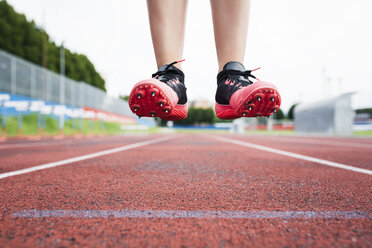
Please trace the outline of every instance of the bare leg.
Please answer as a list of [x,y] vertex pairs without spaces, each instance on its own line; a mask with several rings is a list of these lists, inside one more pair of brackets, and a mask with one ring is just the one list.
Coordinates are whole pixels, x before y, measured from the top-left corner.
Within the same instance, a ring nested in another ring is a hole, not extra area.
[[226,63],[230,61],[236,61],[243,64],[246,44],[248,27],[250,4],[250,0],[211,0],[211,6],[213,19],[215,40],[218,59],[219,67],[219,71],[221,71]]
[[[187,0],[147,0],[148,11],[153,45],[158,68],[165,64],[168,64],[174,61],[182,59],[183,53],[185,23]],[[174,65],[180,68],[180,63]]]

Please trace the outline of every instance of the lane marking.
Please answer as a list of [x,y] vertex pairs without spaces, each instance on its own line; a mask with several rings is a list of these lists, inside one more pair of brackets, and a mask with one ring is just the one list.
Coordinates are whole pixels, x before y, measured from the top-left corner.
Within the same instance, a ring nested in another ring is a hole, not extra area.
[[36,171],[50,168],[68,164],[76,162],[90,159],[102,156],[119,152],[136,148],[165,141],[174,138],[168,136],[167,137],[163,137],[155,139],[145,141],[128,145],[122,146],[115,148],[93,153],[80,156],[49,163],[44,164],[23,169],[8,172],[0,174],[0,179],[6,178],[12,176],[24,174]]
[[372,175],[372,170],[364,169],[349,165],[334,162],[317,158],[290,152],[269,147],[243,141],[233,139],[219,136],[215,136],[212,138],[222,141],[251,148],[269,152],[294,158],[295,158],[325,165],[329,166],[343,169],[348,170],[365,174]]
[[[293,138],[288,136],[289,137],[278,137],[276,141],[280,141],[292,143],[306,143],[324,145],[329,145],[345,147],[345,146],[363,148],[367,148],[371,149],[372,148],[372,144],[366,144],[350,142],[327,141],[325,139],[324,141],[320,140],[312,140],[294,137]],[[266,141],[271,139],[264,139]]]
[[0,145],[0,150],[7,149],[17,148],[30,147],[36,147],[49,145],[53,145],[68,144],[72,143],[74,141],[63,141],[65,142],[59,141],[29,141],[31,142],[24,143],[6,144]]
[[52,217],[63,218],[143,218],[147,219],[154,218],[167,218],[171,219],[180,218],[209,218],[232,219],[372,219],[372,216],[365,212],[347,211],[195,211],[173,210],[37,210],[23,210],[16,212],[11,215],[12,217],[29,218],[54,218]]
[[[71,140],[73,139],[63,140],[49,140],[37,141],[33,141],[18,143],[8,144],[4,144],[0,145],[0,150],[7,149],[19,148],[28,147],[35,147],[57,145],[64,145],[75,144],[80,141],[83,141],[79,143],[93,143],[98,142],[102,140],[102,138],[89,138],[87,139],[79,139]],[[112,137],[108,138],[105,139],[110,140],[121,140],[118,138],[124,138],[122,137],[115,137],[115,139],[112,139]]]

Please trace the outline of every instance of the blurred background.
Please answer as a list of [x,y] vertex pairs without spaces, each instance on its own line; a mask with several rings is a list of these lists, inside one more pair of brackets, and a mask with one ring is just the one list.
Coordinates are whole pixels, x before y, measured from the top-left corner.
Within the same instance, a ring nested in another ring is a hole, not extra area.
[[372,2],[368,0],[329,0],[325,1],[267,0],[252,0],[250,23],[246,55],[246,67],[250,69],[258,67],[263,68],[254,74],[259,78],[277,85],[282,95],[282,108],[271,118],[240,119],[233,122],[220,120],[214,115],[214,96],[216,87],[217,63],[209,1],[189,0],[184,57],[187,61],[183,63],[190,102],[189,118],[175,123],[145,118],[139,119],[132,114],[126,101],[132,87],[138,81],[148,77],[157,70],[153,52],[145,1],[129,1],[108,0],[104,2],[96,0],[66,1],[46,0],[0,0],[0,100],[2,132],[2,139],[15,136],[40,137],[44,135],[60,135],[113,134],[127,132],[217,131],[222,132],[249,133],[352,135],[372,135],[372,46],[372,35],[370,31]]

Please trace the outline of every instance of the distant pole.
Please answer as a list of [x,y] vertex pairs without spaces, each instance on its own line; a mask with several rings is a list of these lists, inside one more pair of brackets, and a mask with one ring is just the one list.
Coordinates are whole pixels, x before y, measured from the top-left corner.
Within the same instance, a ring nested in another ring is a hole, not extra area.
[[102,134],[104,134],[105,124],[104,126],[104,122],[101,118],[100,123],[100,125]]
[[46,69],[47,67],[48,58],[47,57],[47,48],[48,38],[46,33],[45,30],[42,30],[42,67]]
[[[65,103],[65,57],[64,46],[63,41],[60,48],[60,104],[64,105]],[[64,113],[61,113],[59,117],[59,122],[60,134],[63,134],[64,126]]]
[[47,100],[47,80],[46,76],[47,62],[47,35],[44,29],[43,28],[42,35],[42,67],[46,70],[43,70],[43,96],[44,100]]
[[6,110],[5,103],[1,103],[0,101],[0,103],[2,107],[2,136],[5,137],[6,137]]
[[60,83],[60,102],[61,104],[65,104],[65,55],[64,44],[62,41],[62,44],[60,48]]
[[17,123],[18,131],[18,136],[20,137],[22,134],[22,130],[23,122],[22,124],[23,120],[23,116],[21,111],[19,111],[18,114],[18,119]]
[[48,41],[47,36],[45,29],[46,23],[46,14],[45,9],[43,6],[42,13],[42,48],[42,66],[43,68],[47,68],[47,45]]
[[72,134],[75,134],[76,124],[76,122],[75,124],[76,120],[74,116],[73,117],[72,115],[71,120]]
[[64,113],[60,113],[59,118],[59,134],[62,135],[64,134]]
[[90,118],[90,129],[92,133],[94,130],[94,122],[93,118]]
[[42,122],[43,130],[44,134],[47,134],[47,114],[43,114],[45,115],[42,115]]
[[83,128],[83,120],[81,115],[79,118],[79,124],[78,122],[79,126],[79,131],[81,135],[83,131],[82,132]]
[[41,25],[42,33],[42,52],[41,50],[42,56],[42,66],[44,69],[42,73],[42,79],[43,89],[42,87],[43,100],[48,100],[47,97],[47,73],[46,68],[47,70],[48,56],[48,48],[47,50],[48,44],[48,39],[47,34],[45,30],[46,24],[46,13],[45,8],[43,5],[42,12],[42,27]]
[[333,96],[332,89],[332,78],[331,77],[327,77],[328,92],[327,96],[332,97]]
[[326,98],[327,96],[327,92],[326,94],[327,88],[327,83],[326,68],[324,65],[322,68],[322,89],[323,93],[322,91],[323,98]]
[[338,77],[338,82],[339,94],[341,95],[343,92],[343,84],[341,76],[339,79]]
[[37,116],[37,129],[38,135],[41,135],[42,133],[42,115],[41,111],[38,111]]
[[10,63],[10,92],[14,94],[18,93],[17,92],[17,83],[16,76],[17,78],[16,67],[16,59],[13,57],[12,56]]

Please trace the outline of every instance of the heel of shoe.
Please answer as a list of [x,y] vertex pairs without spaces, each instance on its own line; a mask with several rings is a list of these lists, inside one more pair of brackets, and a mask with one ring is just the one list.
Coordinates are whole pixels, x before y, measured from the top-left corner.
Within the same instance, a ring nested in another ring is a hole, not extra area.
[[188,112],[188,106],[187,104],[179,105],[177,104],[173,109],[170,115],[162,117],[162,119],[166,120],[175,121],[183,120],[183,119],[187,118]]
[[230,105],[224,105],[216,103],[215,106],[215,108],[216,116],[221,119],[234,119],[239,118],[239,116],[235,111]]

